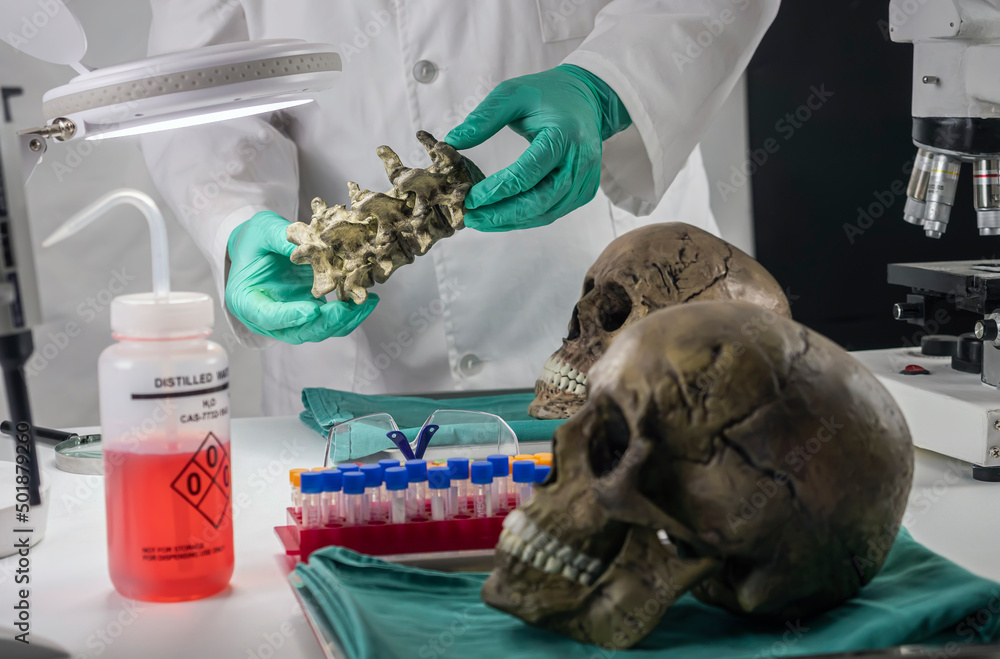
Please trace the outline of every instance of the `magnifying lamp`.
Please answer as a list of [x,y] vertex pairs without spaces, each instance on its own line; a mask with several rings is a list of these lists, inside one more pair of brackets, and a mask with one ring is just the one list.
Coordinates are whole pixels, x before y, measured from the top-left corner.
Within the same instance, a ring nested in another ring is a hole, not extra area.
[[[3,0],[4,7],[0,11],[0,38],[37,59],[72,66],[81,75],[43,95],[42,113],[46,125],[18,132],[63,141],[79,139],[105,139],[196,125],[273,111],[310,102],[312,94],[330,88],[341,68],[341,58],[332,46],[289,39],[260,40],[210,46],[166,54],[92,71],[80,62],[87,49],[85,33],[76,18],[60,0]],[[20,36],[33,27],[37,33],[30,40]]]
[[[0,212],[0,359],[12,420],[32,423],[23,368],[34,349],[30,328],[41,322],[29,230],[22,189],[47,148],[48,137],[58,141],[107,139],[208,123],[279,110],[310,102],[313,94],[331,88],[341,67],[341,58],[330,45],[288,39],[253,41],[209,46],[166,54],[96,70],[81,64],[88,46],[83,27],[62,0],[0,0],[0,40],[39,60],[70,66],[79,74],[68,83],[45,93],[41,107],[43,126],[19,131],[16,141],[5,135],[0,123],[0,197],[9,200],[7,212]],[[37,465],[32,434],[30,487],[32,506],[39,502]],[[20,177],[9,174],[20,166]]]

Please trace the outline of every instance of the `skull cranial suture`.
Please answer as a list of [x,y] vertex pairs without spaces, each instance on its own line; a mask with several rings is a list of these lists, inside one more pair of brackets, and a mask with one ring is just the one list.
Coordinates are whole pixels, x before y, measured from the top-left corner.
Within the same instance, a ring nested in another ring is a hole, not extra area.
[[567,418],[582,406],[585,398],[589,371],[594,362],[603,355],[619,333],[657,309],[692,301],[725,300],[732,299],[750,302],[791,318],[787,299],[779,284],[760,264],[736,247],[705,231],[683,223],[658,223],[635,229],[612,241],[586,273],[581,296],[574,308],[567,336],[560,347],[546,362],[535,386],[536,398],[529,407],[529,414],[542,419]]
[[393,188],[386,193],[362,189],[356,183],[348,182],[350,206],[340,205],[329,206],[319,197],[312,200],[313,215],[310,223],[292,222],[287,229],[287,239],[297,245],[290,257],[295,264],[311,264],[314,274],[312,294],[319,299],[334,291],[340,301],[352,300],[359,304],[367,299],[368,289],[376,283],[383,283],[402,266],[425,254],[438,241],[464,228],[464,199],[471,186],[484,177],[478,168],[451,146],[420,130],[416,136],[430,156],[432,163],[427,169],[405,167],[394,151],[386,145],[377,149]]
[[822,612],[855,595],[879,571],[884,555],[872,556],[869,543],[897,531],[912,480],[913,458],[909,432],[897,405],[879,382],[843,349],[802,325],[751,303],[718,301],[683,304],[656,311],[621,333],[592,370],[586,405],[555,432],[553,472],[528,503],[506,517],[494,569],[482,591],[484,602],[533,624],[603,647],[628,648],[647,635],[677,598],[689,591],[702,601],[739,614],[779,623]]

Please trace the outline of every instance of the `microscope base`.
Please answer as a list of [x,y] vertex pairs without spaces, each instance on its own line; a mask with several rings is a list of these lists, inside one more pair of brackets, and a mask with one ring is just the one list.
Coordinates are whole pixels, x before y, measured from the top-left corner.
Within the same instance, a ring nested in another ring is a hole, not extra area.
[[[908,423],[914,445],[971,464],[974,479],[1000,483],[1000,390],[983,383],[978,375],[963,373],[950,368],[950,357],[923,356],[917,347],[853,352],[852,355],[875,375],[895,399]],[[928,375],[907,375],[900,372],[910,364],[921,366],[928,371]]]

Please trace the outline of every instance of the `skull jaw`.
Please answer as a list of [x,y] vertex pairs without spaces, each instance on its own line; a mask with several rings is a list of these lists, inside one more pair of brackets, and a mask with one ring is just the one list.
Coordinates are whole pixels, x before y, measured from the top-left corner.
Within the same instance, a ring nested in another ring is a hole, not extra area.
[[511,561],[500,561],[482,588],[482,598],[487,605],[515,616],[530,624],[563,634],[577,641],[611,649],[627,649],[645,638],[656,626],[666,611],[683,594],[720,569],[722,562],[711,558],[681,559],[672,545],[663,545],[653,530],[643,527],[631,526],[621,549],[607,569],[592,586],[584,586],[524,565],[516,579],[510,572]]
[[535,398],[529,406],[528,412],[532,417],[544,420],[555,420],[568,418],[581,408],[586,400],[586,396],[568,392],[564,389],[537,379],[535,386]]

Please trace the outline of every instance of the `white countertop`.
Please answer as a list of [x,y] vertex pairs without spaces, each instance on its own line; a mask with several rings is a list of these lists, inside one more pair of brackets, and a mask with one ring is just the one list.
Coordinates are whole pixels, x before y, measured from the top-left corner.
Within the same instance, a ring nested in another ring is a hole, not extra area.
[[[322,659],[323,654],[287,582],[284,552],[272,528],[284,523],[289,497],[288,469],[322,465],[325,440],[294,417],[232,420],[232,431],[235,570],[228,590],[206,599],[180,603],[133,602],[118,595],[108,577],[103,477],[64,473],[55,467],[53,449],[44,446],[39,449],[41,467],[52,483],[48,528],[44,539],[30,551],[31,633],[58,643],[76,659],[95,657],[138,659],[181,658],[243,659],[294,658]],[[0,560],[0,628],[11,626],[15,590],[14,575],[16,556]]]
[[[53,484],[47,535],[30,553],[31,636],[45,637],[61,645],[76,658],[90,657],[158,659],[162,657],[262,659],[299,658],[322,659],[320,649],[286,581],[287,563],[272,527],[283,523],[288,495],[288,468],[321,465],[326,441],[293,418],[235,419],[232,424],[233,480],[236,564],[230,587],[220,595],[191,602],[163,604],[132,602],[115,593],[107,572],[103,478],[65,473],[55,468],[52,448],[40,448],[41,466]],[[1000,544],[1000,484],[972,481],[970,466],[918,449],[914,486],[905,523],[918,541],[978,574],[1000,581],[1000,561],[995,550]],[[0,561],[0,627],[11,627],[14,600],[16,556]]]

